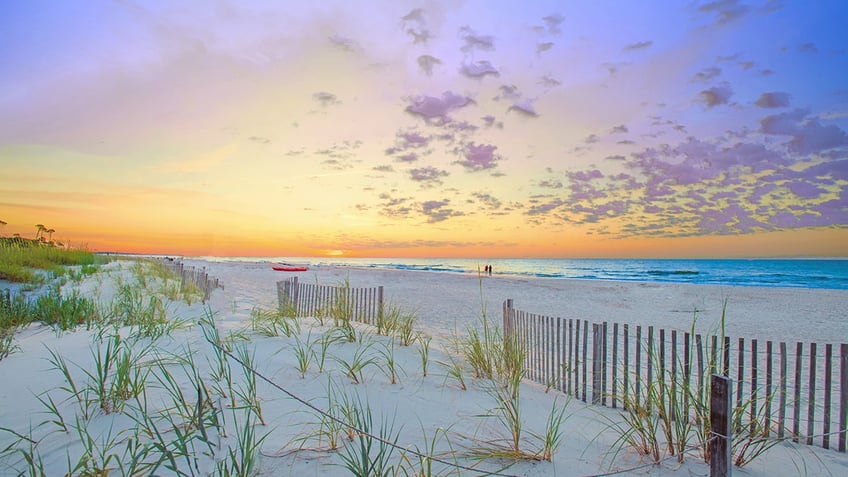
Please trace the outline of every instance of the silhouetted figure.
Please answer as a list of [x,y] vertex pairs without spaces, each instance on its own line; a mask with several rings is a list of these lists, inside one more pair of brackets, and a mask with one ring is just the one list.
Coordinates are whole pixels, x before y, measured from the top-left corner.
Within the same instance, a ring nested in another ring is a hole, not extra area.
[[491,276],[492,276],[493,270],[491,269],[493,269],[492,265],[488,265],[488,275]]

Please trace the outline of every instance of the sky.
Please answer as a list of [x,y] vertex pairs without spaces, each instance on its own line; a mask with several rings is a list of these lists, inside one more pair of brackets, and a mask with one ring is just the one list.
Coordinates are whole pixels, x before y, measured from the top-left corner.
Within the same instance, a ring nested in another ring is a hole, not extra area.
[[210,256],[476,257],[717,257],[848,256],[848,36],[844,31],[848,3],[841,0],[586,1],[455,1],[67,0],[30,0],[0,4],[0,221],[0,235],[36,236],[36,223],[56,230],[53,238],[95,250]]

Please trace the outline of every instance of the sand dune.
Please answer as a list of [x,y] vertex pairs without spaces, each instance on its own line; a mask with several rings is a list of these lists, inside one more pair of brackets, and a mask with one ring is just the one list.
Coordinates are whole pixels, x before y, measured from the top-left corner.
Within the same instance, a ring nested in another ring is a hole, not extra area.
[[[478,323],[483,312],[498,324],[503,300],[511,297],[519,309],[557,316],[687,329],[697,308],[698,326],[708,330],[718,320],[725,297],[728,304],[728,334],[764,338],[840,342],[848,338],[847,291],[749,288],[492,277],[406,271],[319,267],[298,275],[300,280],[332,285],[348,279],[352,286],[384,286],[387,301],[417,313],[417,329],[433,338],[426,378],[423,373],[419,345],[401,346],[357,324],[359,342],[336,342],[328,345],[323,365],[319,364],[320,338],[332,328],[332,322],[304,319],[293,336],[265,336],[247,329],[253,307],[276,308],[276,281],[290,275],[272,271],[268,264],[189,261],[223,280],[225,288],[214,292],[209,306],[221,336],[238,333],[231,346],[247,351],[258,371],[272,382],[318,408],[335,412],[342,401],[356,401],[372,412],[374,431],[388,425],[399,446],[428,452],[431,444],[440,458],[451,463],[509,475],[590,475],[639,467],[649,461],[628,447],[616,448],[617,435],[609,426],[622,422],[619,411],[571,400],[566,409],[562,441],[551,462],[488,459],[482,462],[460,457],[468,450],[509,435],[499,419],[485,416],[498,406],[485,382],[464,374],[466,388],[448,370],[451,337]],[[88,419],[81,419],[79,401],[61,388],[69,385],[50,363],[51,351],[65,359],[78,387],[86,387],[98,347],[102,351],[109,339],[95,329],[57,335],[46,327],[32,326],[17,335],[20,351],[0,362],[0,428],[0,450],[16,441],[9,429],[38,442],[19,441],[16,445],[41,457],[47,475],[64,475],[86,452],[79,435],[91,436],[95,447],[114,457],[107,465],[115,476],[128,466],[128,442],[156,442],[155,436],[143,434],[137,400],[127,400],[123,412],[106,413],[95,404]],[[228,449],[238,449],[239,428],[247,420],[258,420],[237,397],[235,410],[229,405],[231,398],[214,393],[215,350],[204,338],[201,326],[195,325],[159,339],[133,338],[133,330],[125,327],[118,332],[134,352],[149,351],[136,362],[150,363],[147,390],[149,425],[162,432],[161,442],[176,443],[180,434],[169,423],[192,427],[174,408],[163,374],[172,375],[190,404],[197,401],[197,390],[187,363],[190,357],[209,391],[208,404],[222,422],[219,428],[207,422],[209,438],[191,440],[190,457],[175,455],[176,466],[190,475],[214,475],[216,462],[226,461]],[[321,415],[259,378],[255,389],[265,425],[256,423],[257,436],[264,436],[256,464],[259,475],[351,475],[344,465],[344,450],[328,451],[331,432],[321,425]],[[739,472],[753,476],[798,475],[844,475],[848,469],[847,454],[782,442]],[[533,454],[541,444],[532,434],[543,434],[551,408],[568,402],[565,396],[528,382],[521,389],[520,405],[523,423],[522,449]],[[709,475],[709,468],[693,453],[681,465],[674,459],[626,472],[622,475]],[[116,280],[131,281],[129,269],[113,262],[101,276],[78,285],[83,292],[96,293],[104,303],[113,298]],[[196,322],[208,314],[202,304],[171,303],[169,314]],[[19,451],[0,458],[0,475],[15,475],[26,468]],[[35,396],[51,397],[69,430],[64,432]],[[242,367],[230,360],[234,387],[244,394],[250,391]],[[375,361],[362,368],[357,385],[344,371],[359,356]],[[473,471],[435,463],[432,475],[478,475]],[[297,353],[309,342],[315,353],[301,378]],[[397,382],[392,385],[386,359],[390,354],[397,363]],[[413,475],[419,459],[409,453],[405,459],[408,475]],[[395,464],[402,461],[402,450],[395,450],[388,459]],[[348,437],[339,430],[337,445],[343,450]],[[165,461],[154,473],[171,476]]]

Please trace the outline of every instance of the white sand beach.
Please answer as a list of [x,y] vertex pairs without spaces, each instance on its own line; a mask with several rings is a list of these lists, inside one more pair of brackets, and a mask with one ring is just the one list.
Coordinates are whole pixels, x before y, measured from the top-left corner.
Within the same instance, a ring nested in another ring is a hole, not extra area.
[[[517,309],[553,316],[661,327],[688,331],[695,316],[698,331],[716,329],[725,302],[727,335],[784,341],[848,342],[848,290],[741,287],[524,278],[338,267],[315,267],[297,275],[302,282],[335,285],[345,281],[356,287],[384,286],[386,302],[416,313],[415,329],[433,338],[425,377],[419,345],[401,346],[364,325],[356,325],[361,341],[329,344],[323,365],[319,361],[320,339],[333,324],[304,317],[292,336],[265,336],[249,329],[253,308],[277,308],[276,282],[295,274],[273,271],[268,263],[186,261],[221,279],[225,288],[213,291],[209,306],[220,335],[238,334],[231,342],[251,354],[258,371],[283,390],[259,379],[255,389],[264,423],[254,426],[260,449],[255,475],[350,476],[344,464],[345,445],[359,445],[339,429],[338,450],[329,450],[332,440],[319,414],[285,392],[332,413],[345,398],[371,410],[375,431],[383,430],[401,447],[440,457],[445,463],[432,464],[432,475],[482,475],[476,471],[456,468],[452,464],[512,476],[582,476],[619,472],[623,475],[678,476],[709,475],[710,469],[696,453],[688,454],[681,465],[674,457],[654,466],[630,447],[615,445],[620,436],[611,428],[622,422],[620,410],[590,405],[528,381],[521,388],[522,447],[531,453],[538,451],[552,407],[568,403],[561,427],[563,437],[550,462],[467,458],[468,451],[509,435],[496,417],[483,417],[497,406],[484,381],[465,373],[466,390],[449,372],[451,338],[479,322],[483,313],[499,326],[503,300],[512,298]],[[58,334],[46,327],[32,325],[15,336],[19,350],[0,362],[0,451],[12,445],[26,450],[7,452],[0,461],[0,475],[30,475],[24,455],[38,455],[47,475],[83,474],[73,470],[86,448],[80,436],[87,436],[111,475],[122,475],[129,466],[130,447],[140,443],[177,441],[191,427],[175,409],[162,374],[166,369],[185,394],[189,409],[197,399],[196,383],[186,363],[191,356],[205,387],[212,388],[216,354],[196,322],[208,314],[203,304],[170,303],[169,315],[196,323],[159,339],[133,338],[131,328],[118,331],[137,350],[149,350],[137,363],[151,362],[144,412],[138,399],[128,400],[122,412],[106,413],[95,406],[87,418],[80,417],[80,402],[67,391],[68,382],[50,362],[51,351],[65,359],[77,385],[84,387],[97,351],[109,340],[94,330]],[[176,454],[156,469],[155,475],[176,475],[169,465],[189,475],[216,475],[216,462],[228,460],[228,449],[238,449],[239,429],[257,415],[228,403],[231,398],[212,393],[203,405],[219,410],[220,427],[206,422],[210,438],[189,443],[189,456]],[[749,476],[848,475],[848,454],[783,441],[735,473]],[[106,303],[114,297],[116,281],[132,280],[127,262],[114,262],[76,287]],[[396,449],[387,457],[391,464],[406,467],[396,475],[420,475],[419,457]],[[361,370],[360,383],[354,384],[343,368],[360,356],[374,361]],[[231,361],[234,386],[246,393],[248,386],[241,366]],[[305,343],[315,351],[302,376],[297,358]],[[392,385],[385,358],[392,355],[397,367],[396,383]],[[142,423],[161,432],[160,436],[144,433]],[[49,395],[57,409],[50,413],[44,403]]]

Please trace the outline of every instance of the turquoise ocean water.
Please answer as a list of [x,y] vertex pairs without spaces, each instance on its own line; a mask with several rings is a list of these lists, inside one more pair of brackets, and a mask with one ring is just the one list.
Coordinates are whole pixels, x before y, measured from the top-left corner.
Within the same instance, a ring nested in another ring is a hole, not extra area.
[[848,289],[848,259],[591,259],[501,259],[485,260],[481,259],[431,258],[424,259],[408,258],[345,258],[227,257],[199,257],[210,261],[292,262],[319,265],[350,266],[383,269],[414,270],[438,273],[476,273],[486,265],[492,265],[495,276],[525,276],[556,279],[612,280],[644,282],[663,282],[749,286]]

